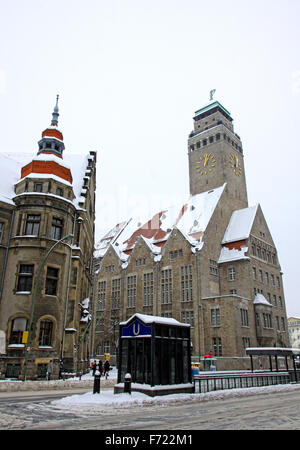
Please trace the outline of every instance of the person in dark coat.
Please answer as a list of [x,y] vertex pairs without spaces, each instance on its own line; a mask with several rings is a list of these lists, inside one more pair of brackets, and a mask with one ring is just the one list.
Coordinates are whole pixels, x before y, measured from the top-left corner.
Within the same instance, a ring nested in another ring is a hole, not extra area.
[[102,375],[103,367],[102,362],[103,361],[99,360],[98,369],[99,367],[100,377]]
[[110,366],[110,365],[108,360],[106,360],[104,364],[104,375],[106,376],[106,380],[109,374]]
[[95,359],[94,362],[92,364],[92,375],[94,376],[95,375],[97,364]]

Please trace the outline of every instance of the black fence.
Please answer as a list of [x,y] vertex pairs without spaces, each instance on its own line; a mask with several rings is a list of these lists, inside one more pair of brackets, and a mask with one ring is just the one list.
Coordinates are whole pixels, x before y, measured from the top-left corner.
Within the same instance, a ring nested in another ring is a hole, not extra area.
[[250,373],[240,372],[218,373],[214,372],[214,373],[194,375],[193,380],[195,392],[203,393],[212,391],[228,389],[242,388],[259,387],[282,384],[288,384],[295,381],[295,374],[287,372],[248,372]]

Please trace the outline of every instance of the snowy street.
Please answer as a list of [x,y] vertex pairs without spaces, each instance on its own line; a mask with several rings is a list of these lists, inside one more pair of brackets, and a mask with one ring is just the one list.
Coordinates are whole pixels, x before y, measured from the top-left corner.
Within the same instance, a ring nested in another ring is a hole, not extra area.
[[[226,430],[249,429],[261,430],[272,429],[300,429],[300,385],[296,384],[269,386],[256,388],[233,389],[199,394],[175,394],[164,396],[150,397],[141,393],[123,394],[114,395],[111,386],[113,379],[108,382],[103,380],[100,394],[93,394],[91,388],[78,387],[79,391],[73,389],[62,391],[56,387],[48,391],[6,392],[0,392],[0,429],[21,430],[113,430]],[[89,374],[81,378],[87,380],[92,378]],[[61,381],[52,381],[57,385]]]

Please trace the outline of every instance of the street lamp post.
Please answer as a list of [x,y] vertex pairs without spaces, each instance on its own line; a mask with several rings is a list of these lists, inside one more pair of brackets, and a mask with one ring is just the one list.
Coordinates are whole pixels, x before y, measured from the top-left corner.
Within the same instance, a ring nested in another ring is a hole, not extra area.
[[27,340],[25,352],[25,359],[24,366],[23,381],[26,381],[27,370],[28,356],[30,350],[31,336],[33,321],[35,306],[38,286],[40,277],[42,273],[45,264],[49,256],[58,245],[65,240],[74,236],[72,233],[65,236],[61,239],[56,242],[48,251],[42,261],[37,274],[34,284],[32,299],[31,314],[29,323]]

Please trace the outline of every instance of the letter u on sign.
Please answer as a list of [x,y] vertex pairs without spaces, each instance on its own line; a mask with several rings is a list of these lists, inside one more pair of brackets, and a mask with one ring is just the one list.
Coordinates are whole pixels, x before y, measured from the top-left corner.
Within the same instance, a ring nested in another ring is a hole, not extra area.
[[140,334],[140,323],[136,322],[133,325],[133,332],[134,336],[136,336]]

